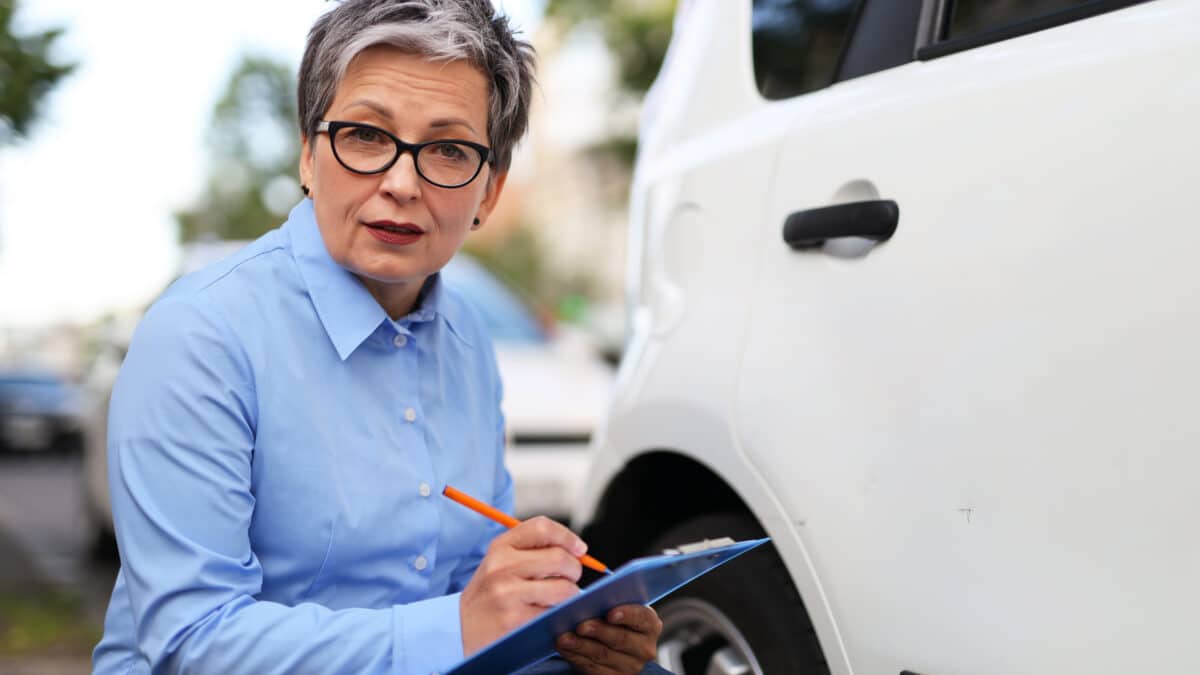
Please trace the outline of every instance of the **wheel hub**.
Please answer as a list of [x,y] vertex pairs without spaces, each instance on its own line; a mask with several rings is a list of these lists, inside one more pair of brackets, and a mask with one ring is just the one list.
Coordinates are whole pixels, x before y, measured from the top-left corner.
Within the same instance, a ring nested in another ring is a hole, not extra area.
[[677,675],[764,675],[746,639],[733,623],[714,605],[696,598],[680,598],[664,605],[659,613],[663,623],[662,636],[659,643],[657,663]]

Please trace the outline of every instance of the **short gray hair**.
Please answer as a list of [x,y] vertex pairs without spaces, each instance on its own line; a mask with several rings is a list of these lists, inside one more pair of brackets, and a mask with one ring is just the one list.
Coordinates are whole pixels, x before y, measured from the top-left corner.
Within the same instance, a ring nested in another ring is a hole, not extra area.
[[466,60],[479,69],[489,82],[488,139],[494,163],[500,172],[509,168],[514,147],[527,130],[536,52],[528,42],[516,38],[507,18],[496,11],[490,0],[346,0],[317,20],[310,31],[299,74],[298,103],[300,130],[306,139],[314,136],[319,121],[328,109],[352,58],[370,46],[386,44],[434,61]]

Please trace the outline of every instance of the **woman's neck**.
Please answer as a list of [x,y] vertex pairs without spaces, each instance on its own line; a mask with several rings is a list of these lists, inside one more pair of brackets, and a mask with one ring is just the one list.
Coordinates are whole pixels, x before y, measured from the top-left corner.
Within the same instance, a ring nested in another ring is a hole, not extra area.
[[359,276],[360,280],[392,320],[397,320],[410,313],[417,307],[422,296],[422,291],[430,277],[418,281],[391,283],[383,282],[364,276]]

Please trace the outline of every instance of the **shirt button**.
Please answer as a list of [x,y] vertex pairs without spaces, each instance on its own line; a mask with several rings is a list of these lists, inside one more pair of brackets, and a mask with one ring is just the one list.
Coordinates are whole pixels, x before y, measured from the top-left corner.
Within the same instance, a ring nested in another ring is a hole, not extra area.
[[419,494],[423,497],[428,497],[431,493],[431,487],[427,483],[423,482],[419,486]]
[[411,407],[404,410],[404,418],[409,422],[414,422],[416,418],[416,411]]
[[398,348],[402,348],[406,346],[408,339],[406,335],[398,334],[394,336],[393,341],[394,346]]
[[413,564],[415,569],[421,571],[425,569],[427,565],[427,559],[423,556],[418,556],[415,560]]

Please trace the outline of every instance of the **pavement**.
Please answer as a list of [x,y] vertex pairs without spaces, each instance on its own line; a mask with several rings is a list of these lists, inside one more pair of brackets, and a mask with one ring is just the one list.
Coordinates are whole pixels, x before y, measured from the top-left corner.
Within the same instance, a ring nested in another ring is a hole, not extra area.
[[[27,456],[0,454],[0,594],[30,599],[36,605],[39,597],[68,595],[78,601],[77,616],[69,618],[73,623],[99,630],[118,567],[117,560],[96,555],[95,540],[83,507],[81,466],[78,456]],[[15,655],[0,651],[0,675],[65,675],[90,672],[90,651],[86,646],[76,645],[65,649],[60,647]],[[5,618],[0,616],[1,629]]]
[[42,578],[36,567],[29,557],[9,534],[0,528],[0,588],[10,587],[15,588],[26,587],[33,583],[39,583]]
[[76,656],[72,657],[40,657],[18,658],[0,658],[0,673],[7,675],[77,675],[89,673],[91,668],[90,659]]

